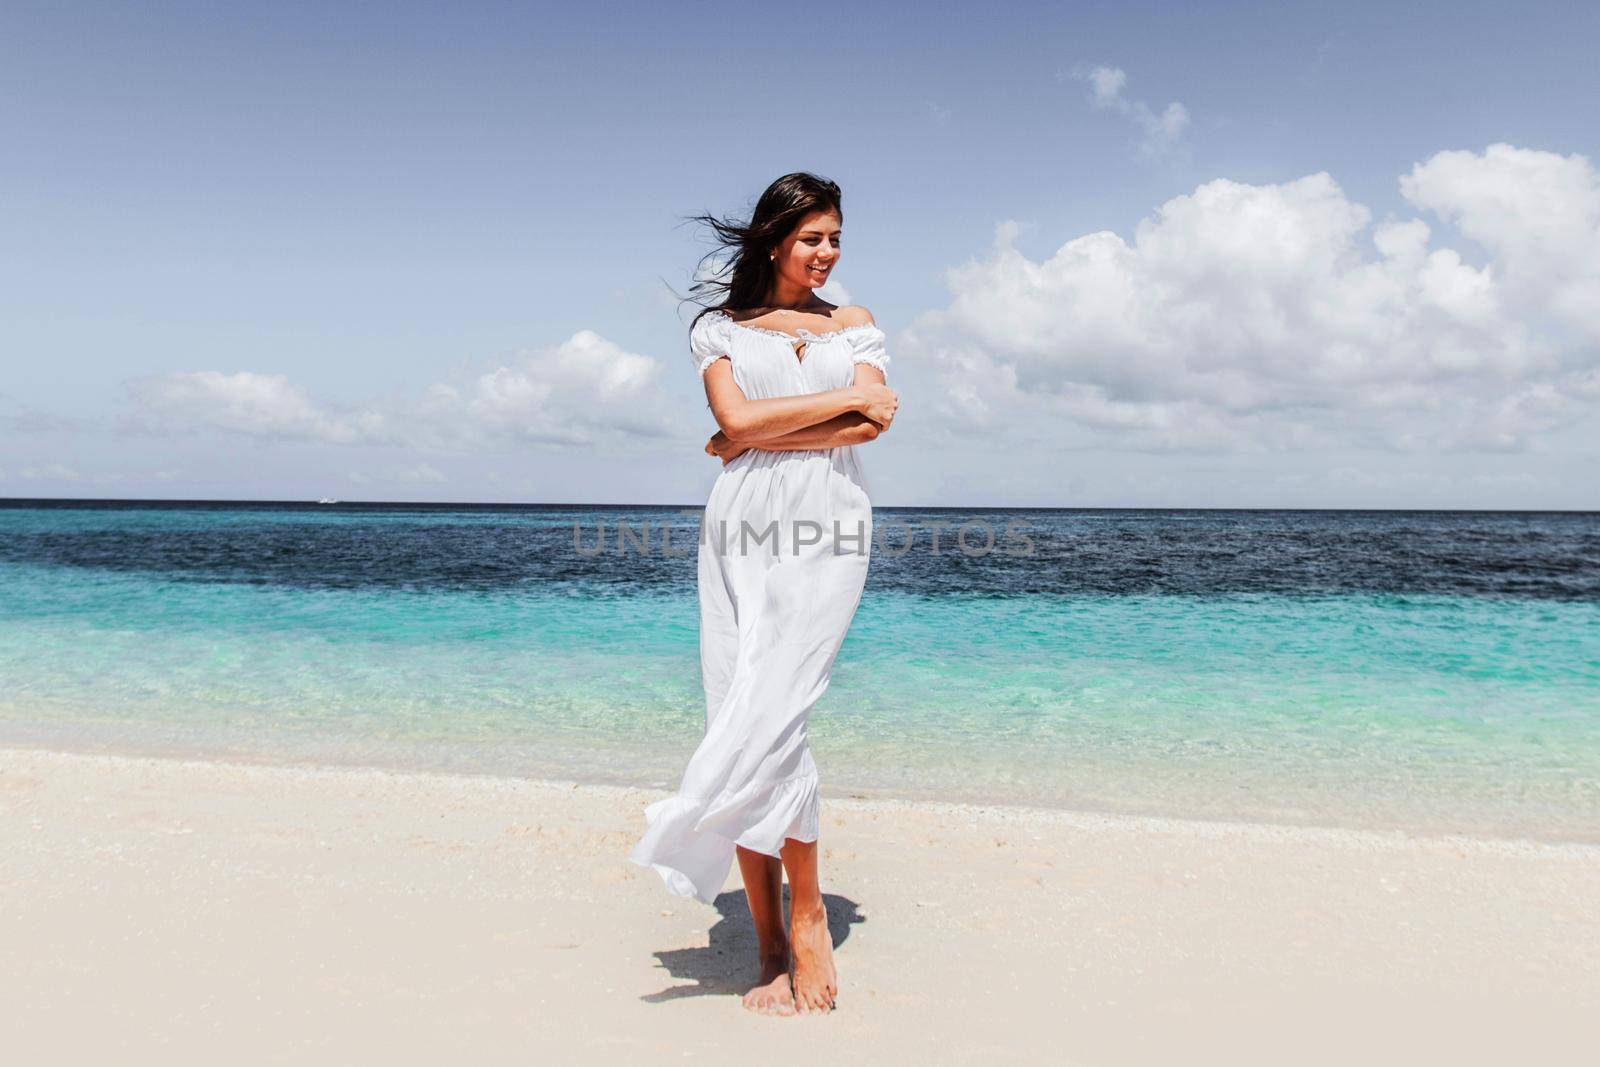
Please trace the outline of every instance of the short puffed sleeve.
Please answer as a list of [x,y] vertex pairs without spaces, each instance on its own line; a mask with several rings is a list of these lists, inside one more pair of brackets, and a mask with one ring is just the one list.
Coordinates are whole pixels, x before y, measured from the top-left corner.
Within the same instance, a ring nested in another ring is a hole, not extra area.
[[729,350],[725,316],[718,312],[713,311],[700,316],[691,329],[690,340],[691,359],[701,377],[715,360],[727,354]]
[[875,367],[886,376],[890,359],[886,351],[884,332],[874,324],[867,324],[849,331],[849,338],[853,351],[853,362],[865,363]]

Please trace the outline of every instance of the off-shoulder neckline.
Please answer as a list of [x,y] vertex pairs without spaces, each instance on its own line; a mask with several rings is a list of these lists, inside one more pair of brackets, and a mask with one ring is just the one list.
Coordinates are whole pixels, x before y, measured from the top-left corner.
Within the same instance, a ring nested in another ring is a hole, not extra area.
[[791,342],[802,340],[814,340],[866,329],[877,329],[876,324],[869,322],[818,333],[801,328],[795,333],[742,323],[737,321],[721,309],[713,309],[712,314],[723,318],[729,325],[752,332],[768,334],[784,338]]

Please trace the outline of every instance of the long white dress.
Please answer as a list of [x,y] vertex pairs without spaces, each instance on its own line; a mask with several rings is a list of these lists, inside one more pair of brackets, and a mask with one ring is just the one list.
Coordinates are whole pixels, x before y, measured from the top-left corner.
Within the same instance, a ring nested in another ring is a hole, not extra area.
[[[855,445],[803,451],[747,450],[720,470],[704,511],[698,555],[701,668],[706,710],[706,733],[686,766],[679,792],[644,809],[647,828],[628,858],[660,872],[670,893],[712,903],[730,872],[736,845],[777,857],[786,838],[815,841],[819,830],[818,775],[806,737],[810,712],[829,684],[831,668],[862,595],[872,543],[872,514],[867,484]],[[729,357],[735,382],[749,400],[812,393],[850,386],[858,361],[888,371],[883,331],[871,323],[817,334],[803,329],[791,334],[737,323],[715,310],[700,317],[690,334],[691,357],[701,376],[717,358]]]

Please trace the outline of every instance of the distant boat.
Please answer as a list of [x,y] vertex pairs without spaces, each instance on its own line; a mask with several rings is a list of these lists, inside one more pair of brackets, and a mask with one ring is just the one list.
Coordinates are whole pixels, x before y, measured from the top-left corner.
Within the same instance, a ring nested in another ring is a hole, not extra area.
[[318,500],[317,503],[322,504],[335,504],[340,502],[335,498],[323,497]]

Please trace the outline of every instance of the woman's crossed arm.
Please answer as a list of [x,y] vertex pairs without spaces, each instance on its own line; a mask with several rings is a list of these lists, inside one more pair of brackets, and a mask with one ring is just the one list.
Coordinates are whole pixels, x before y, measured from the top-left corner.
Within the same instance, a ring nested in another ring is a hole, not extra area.
[[[818,393],[753,401],[747,400],[733,381],[731,369],[720,360],[707,370],[707,392],[721,428],[708,442],[705,451],[727,463],[751,447],[766,451],[813,450],[870,442],[889,427],[898,408],[898,400],[878,368],[862,363],[856,364],[852,386]],[[814,419],[787,429],[795,419]],[[718,413],[719,399],[727,418]],[[852,405],[836,411],[836,404]]]

